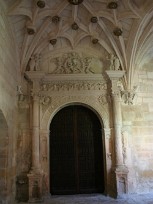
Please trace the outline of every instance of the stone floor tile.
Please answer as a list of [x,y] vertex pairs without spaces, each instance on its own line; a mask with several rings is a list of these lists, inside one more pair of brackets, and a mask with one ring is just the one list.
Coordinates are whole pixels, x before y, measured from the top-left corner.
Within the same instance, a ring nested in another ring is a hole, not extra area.
[[[153,194],[148,194],[134,195],[130,195],[127,197],[120,199],[115,199],[101,195],[97,194],[94,194],[90,195],[80,195],[62,196],[51,196],[50,198],[46,198],[44,202],[41,204],[153,204]],[[25,203],[21,203],[19,204],[23,204]]]

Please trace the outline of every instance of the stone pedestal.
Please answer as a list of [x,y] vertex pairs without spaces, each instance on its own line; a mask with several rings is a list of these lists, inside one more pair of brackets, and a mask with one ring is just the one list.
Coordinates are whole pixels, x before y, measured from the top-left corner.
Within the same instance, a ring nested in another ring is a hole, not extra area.
[[115,172],[116,176],[116,180],[117,194],[117,198],[123,197],[121,196],[128,193],[128,169],[124,166],[121,168],[116,169],[118,168],[116,168]]
[[42,198],[42,175],[38,173],[34,173],[30,172],[32,173],[28,174],[29,182],[29,202],[32,203],[42,202],[43,201]]

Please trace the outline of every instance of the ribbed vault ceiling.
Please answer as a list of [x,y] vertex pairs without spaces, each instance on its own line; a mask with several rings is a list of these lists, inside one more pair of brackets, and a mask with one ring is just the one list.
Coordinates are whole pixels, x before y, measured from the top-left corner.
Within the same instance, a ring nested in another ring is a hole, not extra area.
[[[14,30],[20,55],[20,61],[23,74],[32,54],[37,53],[47,54],[48,52],[53,53],[65,48],[74,50],[78,48],[91,49],[108,55],[112,53],[120,59],[122,69],[126,71],[126,80],[129,87],[133,84],[133,78],[135,70],[139,68],[145,61],[152,57],[153,37],[153,0],[85,0],[78,5],[73,5],[67,0],[51,0],[39,1],[39,3],[44,3],[46,4],[43,8],[43,4],[39,7],[37,4],[38,0],[5,0],[8,7],[8,14]],[[78,1],[74,0],[74,4]]]

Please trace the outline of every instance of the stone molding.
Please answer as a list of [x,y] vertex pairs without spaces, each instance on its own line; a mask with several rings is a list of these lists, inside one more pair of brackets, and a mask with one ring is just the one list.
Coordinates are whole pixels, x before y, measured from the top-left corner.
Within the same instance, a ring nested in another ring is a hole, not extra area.
[[70,94],[72,95],[68,95],[54,96],[52,97],[52,101],[46,109],[42,116],[41,121],[40,120],[41,125],[40,129],[48,131],[46,130],[48,130],[51,119],[57,111],[63,107],[68,104],[81,104],[85,106],[89,107],[97,112],[103,121],[105,127],[109,127],[109,114],[108,107],[102,106],[100,102],[99,104],[98,97],[97,100],[95,96],[81,95],[74,95]]

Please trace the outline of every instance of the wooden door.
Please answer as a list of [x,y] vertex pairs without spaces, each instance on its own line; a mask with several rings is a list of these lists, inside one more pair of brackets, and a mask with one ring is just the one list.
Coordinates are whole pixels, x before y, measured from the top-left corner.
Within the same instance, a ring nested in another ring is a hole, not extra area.
[[101,126],[99,120],[95,114],[90,110],[82,106],[69,106],[64,108],[57,113],[53,119],[50,126],[50,186],[51,194],[65,194],[88,193],[103,192],[104,190],[103,158],[102,143]]

